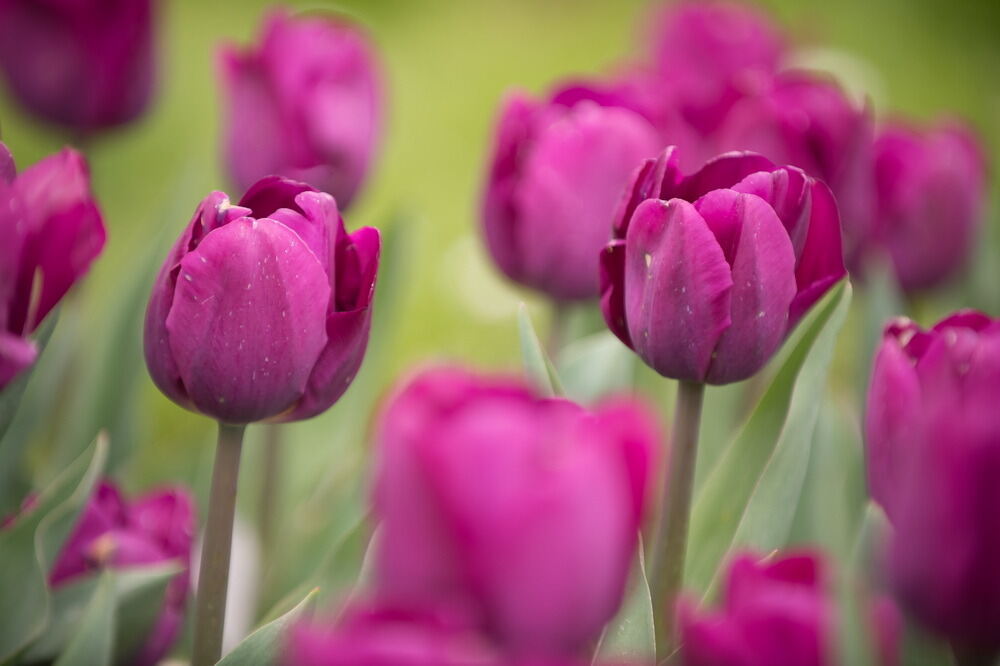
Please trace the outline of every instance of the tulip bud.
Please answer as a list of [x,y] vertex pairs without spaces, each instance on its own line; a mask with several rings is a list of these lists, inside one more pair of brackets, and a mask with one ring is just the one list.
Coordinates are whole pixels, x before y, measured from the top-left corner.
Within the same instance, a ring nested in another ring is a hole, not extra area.
[[[738,554],[729,565],[722,608],[715,611],[700,610],[689,600],[683,598],[678,609],[681,640],[680,659],[681,666],[831,666],[836,663],[835,602],[827,581],[826,564],[819,553],[801,552],[784,554],[763,559],[750,554]],[[898,662],[899,618],[895,607],[882,598],[872,604],[870,613],[878,662],[882,666],[896,666]]]
[[460,369],[434,369],[417,376],[393,398],[380,419],[374,500],[381,531],[375,569],[378,593],[386,601],[406,607],[448,606],[466,613],[509,654],[575,658],[595,639],[620,604],[635,545],[657,438],[651,417],[633,404],[608,405],[591,413],[568,401],[540,399],[520,382],[495,378],[478,378]]
[[80,134],[128,123],[144,111],[151,97],[154,77],[154,9],[152,0],[85,0],[72,2],[28,0],[0,0],[0,64],[11,92],[26,109],[43,120],[65,126]]
[[14,163],[6,147],[0,142],[0,225],[8,231],[0,255],[0,391],[34,361],[38,351],[29,336],[72,286],[81,279],[104,246],[105,230],[101,216],[91,193],[88,170],[84,158],[70,148],[44,159],[15,176]]
[[1000,422],[995,411],[1000,395],[1000,321],[970,310],[951,315],[927,332],[907,320],[896,320],[887,327],[874,364],[866,418],[866,440],[869,482],[873,498],[884,506],[892,527],[887,564],[889,576],[898,599],[922,624],[949,639],[960,650],[988,657],[1000,654],[1000,577],[994,564],[1000,548],[1000,537],[994,527],[1000,506]]
[[835,80],[804,72],[788,71],[776,77],[756,95],[749,95],[734,105],[717,132],[715,140],[719,150],[748,150],[760,153],[779,163],[794,165],[827,184],[836,197],[842,219],[846,255],[849,267],[855,271],[861,245],[870,233],[874,208],[874,195],[871,177],[873,129],[870,109],[860,107],[849,98]]
[[[184,568],[169,581],[161,609],[148,635],[135,637],[138,648],[125,660],[134,666],[154,666],[169,652],[181,630],[189,587],[189,571],[196,520],[193,498],[185,488],[175,487],[152,492],[131,502],[126,502],[116,486],[107,480],[96,485],[69,537],[56,556],[49,578],[50,585],[57,588],[73,581],[84,575],[107,568],[116,569],[174,561]],[[32,511],[34,501],[24,502],[23,512]],[[3,523],[1,530],[16,521],[15,517]]]
[[487,247],[500,269],[514,282],[541,291],[560,302],[598,297],[597,254],[608,239],[610,218],[622,188],[636,164],[656,153],[662,146],[652,125],[616,92],[605,94],[576,86],[556,93],[550,102],[536,102],[518,93],[510,95],[500,115],[483,201],[483,223]]
[[844,274],[837,207],[827,187],[794,167],[777,167],[759,154],[730,152],[707,163],[700,171],[688,176],[681,175],[675,148],[668,148],[657,160],[648,160],[635,174],[615,214],[613,239],[601,256],[602,310],[609,328],[655,370],[666,377],[721,385],[751,377],[767,362],[803,314]]
[[873,242],[885,249],[891,259],[900,286],[907,291],[933,287],[954,274],[968,262],[976,234],[982,222],[985,194],[985,159],[975,138],[967,129],[957,126],[945,126],[922,132],[899,125],[891,125],[880,132],[874,147],[874,161],[877,204]]
[[700,132],[708,134],[718,127],[733,104],[746,94],[758,91],[776,71],[784,51],[783,37],[767,16],[745,5],[726,2],[700,2],[687,0],[665,6],[653,22],[653,56],[659,82],[659,94],[672,100],[686,120]]
[[306,182],[333,195],[343,209],[347,207],[360,188],[368,171],[381,134],[381,95],[375,52],[358,27],[339,19],[314,15],[292,18],[279,9],[270,13],[263,26],[259,47],[244,50],[225,45],[219,52],[219,75],[225,96],[225,154],[230,176],[240,189],[248,188],[261,177],[274,174]]
[[225,194],[216,191],[205,198],[168,257],[154,285],[146,315],[145,350],[147,365],[155,384],[176,403],[228,423],[246,423],[266,419],[288,421],[309,418],[327,409],[343,394],[361,365],[368,337],[380,245],[378,230],[366,227],[347,235],[334,198],[301,183],[273,177],[261,180],[247,192],[237,207],[230,204]]
[[283,666],[502,666],[494,658],[484,641],[452,618],[431,612],[403,610],[376,604],[356,604],[347,608],[335,624],[327,626],[314,622],[297,624],[292,630],[284,651]]

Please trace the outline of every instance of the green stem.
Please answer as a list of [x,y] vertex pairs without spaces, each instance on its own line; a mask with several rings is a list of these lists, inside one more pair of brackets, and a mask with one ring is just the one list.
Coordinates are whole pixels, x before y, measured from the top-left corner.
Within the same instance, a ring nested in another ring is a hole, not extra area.
[[997,663],[997,653],[994,651],[985,651],[953,643],[952,648],[956,666],[992,666]]
[[662,493],[651,563],[652,579],[651,589],[654,608],[654,619],[658,660],[662,660],[671,654],[674,642],[675,603],[682,586],[689,517],[691,504],[701,411],[704,393],[704,384],[679,380],[673,433],[667,465],[666,485]]
[[245,426],[220,423],[207,518],[199,575],[192,661],[192,666],[209,666],[219,661],[221,655],[233,529],[240,459]]
[[264,571],[268,569],[273,558],[275,537],[275,520],[280,495],[281,471],[282,426],[277,424],[264,425],[265,431],[263,457],[262,474],[258,516],[259,520],[259,534],[261,541],[261,549],[264,555]]

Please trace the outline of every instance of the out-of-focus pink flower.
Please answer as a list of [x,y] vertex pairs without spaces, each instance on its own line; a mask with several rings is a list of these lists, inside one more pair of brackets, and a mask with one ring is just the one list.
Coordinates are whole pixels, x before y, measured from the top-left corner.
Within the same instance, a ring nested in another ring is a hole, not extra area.
[[246,423],[265,419],[288,421],[310,418],[330,407],[346,390],[363,361],[371,322],[371,306],[379,260],[380,238],[377,229],[364,227],[348,235],[334,198],[305,184],[271,176],[256,183],[235,207],[222,192],[213,192],[201,204],[167,258],[154,285],[146,315],[145,350],[147,365],[156,385],[178,404],[230,423]]
[[5,239],[0,250],[0,390],[35,361],[37,350],[29,336],[75,283],[81,279],[104,246],[106,234],[101,215],[93,198],[86,162],[78,152],[66,149],[41,161],[15,176],[14,161],[5,145],[0,142],[0,225],[5,231]]
[[901,124],[891,124],[881,129],[874,145],[874,161],[877,208],[872,243],[889,254],[899,285],[906,290],[922,289],[938,285],[966,265],[984,215],[986,168],[984,155],[976,139],[968,129],[961,126],[944,124],[929,130],[917,130]]
[[263,25],[259,46],[244,50],[229,45],[220,50],[219,69],[225,95],[226,115],[224,123],[226,161],[232,180],[243,190],[264,176],[279,175],[308,183],[333,195],[344,210],[359,190],[369,170],[382,130],[382,100],[375,52],[361,29],[340,18],[312,14],[294,18],[280,10],[271,12]]
[[507,98],[498,121],[483,200],[483,221],[486,244],[497,266],[513,281],[538,290],[559,301],[590,299],[599,296],[597,254],[609,237],[611,216],[622,189],[635,167],[663,147],[654,128],[639,109],[641,102],[617,87],[594,88],[578,83],[557,91],[549,101],[539,102],[515,92]]
[[1000,554],[1000,533],[994,528],[1000,508],[1000,421],[995,413],[1000,394],[1000,321],[974,311],[961,311],[946,318],[928,332],[905,319],[889,324],[876,358],[868,399],[866,438],[869,483],[873,497],[882,504],[892,525],[887,566],[893,588],[902,605],[926,626],[948,638],[958,650],[992,658],[1000,652],[1000,574],[994,563]]
[[0,0],[0,64],[11,91],[22,105],[41,119],[63,125],[81,134],[133,121],[146,109],[154,88],[154,1],[148,0]]
[[[104,568],[119,569],[175,561],[184,568],[169,581],[162,607],[149,635],[135,638],[140,645],[126,660],[134,666],[151,666],[168,654],[182,627],[189,588],[189,574],[192,544],[197,525],[193,498],[187,488],[173,487],[153,491],[128,503],[113,482],[103,481],[98,483],[68,538],[57,555],[49,577],[50,585],[57,587]],[[29,498],[22,507],[22,513],[33,510],[33,501]],[[3,528],[17,520],[16,516],[4,522]]]
[[634,549],[657,439],[652,419],[633,403],[611,404],[591,412],[564,400],[540,399],[521,382],[499,378],[480,378],[460,369],[438,368],[418,374],[393,398],[380,419],[374,499],[381,529],[375,569],[378,595],[394,605],[417,608],[444,604],[468,616],[512,656],[578,657],[618,609]]
[[602,311],[609,328],[650,366],[664,376],[691,381],[723,384],[748,378],[765,364],[804,313],[844,274],[838,211],[828,188],[796,167],[778,167],[762,155],[751,153],[728,153],[706,163],[699,171],[685,177],[680,171],[676,149],[672,147],[637,170],[615,213],[613,238],[601,255]]
[[748,150],[760,153],[777,163],[794,165],[827,184],[835,195],[843,224],[845,254],[850,269],[855,270],[861,246],[870,234],[874,209],[874,187],[872,181],[872,157],[873,121],[869,110],[854,103],[834,80],[814,73],[787,71],[775,77],[759,94],[746,96],[733,106],[714,137],[717,150]]

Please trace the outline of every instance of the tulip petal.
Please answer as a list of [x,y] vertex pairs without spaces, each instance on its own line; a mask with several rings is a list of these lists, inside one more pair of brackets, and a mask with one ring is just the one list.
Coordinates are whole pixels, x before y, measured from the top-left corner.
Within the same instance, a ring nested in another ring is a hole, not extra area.
[[805,242],[795,270],[797,293],[789,310],[789,329],[793,328],[801,318],[832,286],[846,275],[842,247],[840,219],[836,203],[830,190],[823,182],[815,181],[811,189],[811,210]]
[[[786,230],[770,205],[755,195],[737,193],[730,189],[713,190],[693,204],[715,234],[727,256],[732,256],[732,288],[729,295],[731,323],[718,340],[707,375],[707,381],[716,385],[745,379],[755,373],[767,362],[784,339],[790,305],[795,295],[794,267],[795,261],[793,250]],[[726,249],[735,241],[732,254]],[[724,236],[717,231],[717,227],[725,230]]]
[[346,390],[356,375],[364,358],[369,336],[372,315],[371,302],[374,295],[380,252],[380,237],[377,229],[365,227],[355,232],[336,258],[338,272],[334,304],[339,310],[328,314],[326,327],[327,343],[317,361],[309,378],[304,395],[294,409],[279,420],[290,421],[311,418],[334,404]]
[[791,240],[796,258],[801,256],[809,227],[809,216],[811,211],[809,182],[803,171],[793,167],[787,167],[767,172],[758,172],[748,176],[732,187],[733,191],[757,195],[766,201],[774,210],[785,227]]
[[200,411],[232,423],[246,423],[272,417],[290,407],[303,393],[309,375],[327,340],[324,324],[330,297],[329,281],[312,251],[293,232],[279,222],[242,218],[209,233],[194,251],[182,258],[174,299],[166,323],[170,346],[187,394]]
[[623,239],[627,236],[627,228],[637,207],[645,200],[671,198],[670,192],[674,191],[682,177],[679,168],[679,159],[676,146],[669,146],[654,159],[648,159],[636,169],[620,200],[612,219],[612,238]]
[[665,193],[665,197],[675,197],[693,201],[713,190],[732,187],[751,174],[762,171],[772,171],[776,166],[768,159],[758,153],[733,151],[723,154],[709,161],[698,171],[685,178],[679,183],[675,192]]
[[730,324],[730,307],[733,282],[729,265],[716,238],[696,209],[686,201],[674,199],[668,202],[649,199],[638,207],[630,225],[626,242],[625,275],[625,306],[630,336],[635,350],[652,367],[664,376],[695,381],[704,381],[717,341]]
[[0,391],[23,371],[29,367],[35,362],[38,351],[36,345],[32,340],[6,332],[0,331]]
[[902,475],[903,461],[911,455],[915,436],[920,430],[921,408],[921,390],[914,364],[895,337],[887,335],[875,357],[868,396],[865,418],[865,440],[869,491],[873,499],[882,505],[891,520],[895,514],[892,497]]
[[601,295],[600,306],[605,321],[610,330],[629,348],[633,348],[627,324],[625,305],[625,268],[626,246],[624,240],[614,240],[601,252],[600,261],[600,273]]

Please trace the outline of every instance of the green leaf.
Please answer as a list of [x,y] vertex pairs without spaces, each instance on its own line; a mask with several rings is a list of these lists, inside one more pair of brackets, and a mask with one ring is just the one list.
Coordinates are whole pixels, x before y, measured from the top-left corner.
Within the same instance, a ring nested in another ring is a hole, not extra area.
[[873,624],[866,613],[871,601],[868,591],[870,587],[867,572],[872,570],[873,559],[877,556],[879,542],[887,529],[887,521],[881,509],[872,502],[868,502],[856,536],[854,547],[844,570],[838,580],[837,591],[839,609],[840,649],[843,658],[840,662],[860,666],[873,666],[877,664],[876,653],[876,636],[872,634]]
[[575,340],[565,345],[559,353],[557,367],[567,397],[581,403],[592,403],[611,394],[631,391],[634,382],[636,355],[607,330]]
[[284,615],[260,627],[248,636],[217,664],[220,666],[271,666],[276,663],[281,652],[287,631],[297,621],[311,612],[319,589],[313,589],[301,602]]
[[594,656],[593,663],[615,662],[644,663],[655,658],[656,650],[652,599],[646,574],[642,540],[640,536],[637,551],[637,559],[625,600],[617,615],[606,626]]
[[0,614],[0,663],[6,661],[40,635],[47,625],[50,611],[50,595],[46,579],[58,552],[69,535],[103,468],[107,455],[107,440],[100,436],[77,460],[72,463],[38,497],[33,507],[18,518],[11,527],[0,532]]
[[[0,445],[3,445],[3,437],[12,423],[18,407],[26,389],[33,370],[38,361],[36,357],[36,363],[22,372],[0,392]],[[34,339],[40,358],[55,328],[58,317],[58,311],[49,314],[35,333]]]
[[543,395],[550,396],[564,395],[564,391],[554,368],[542,346],[532,323],[525,304],[521,302],[518,312],[518,326],[524,369],[528,378]]
[[847,313],[851,292],[849,284],[845,281],[833,288],[800,326],[804,329],[744,429],[723,454],[703,485],[693,506],[684,580],[686,586],[708,595],[726,554],[735,546],[748,546],[767,550],[783,546],[788,539],[808,465],[813,434],[823,396],[837,334]]
[[[114,579],[114,605],[116,609],[117,627],[115,648],[114,652],[119,661],[133,653],[150,632],[161,611],[167,584],[183,567],[171,561],[148,566],[116,569]],[[62,651],[69,641],[100,581],[101,575],[95,574],[76,579],[53,590],[50,619],[44,633],[23,655],[21,660],[27,663],[52,661]]]
[[114,589],[113,574],[107,569],[100,576],[93,594],[78,624],[68,642],[66,648],[55,662],[53,666],[111,666],[113,659],[113,648],[115,631],[114,610]]

